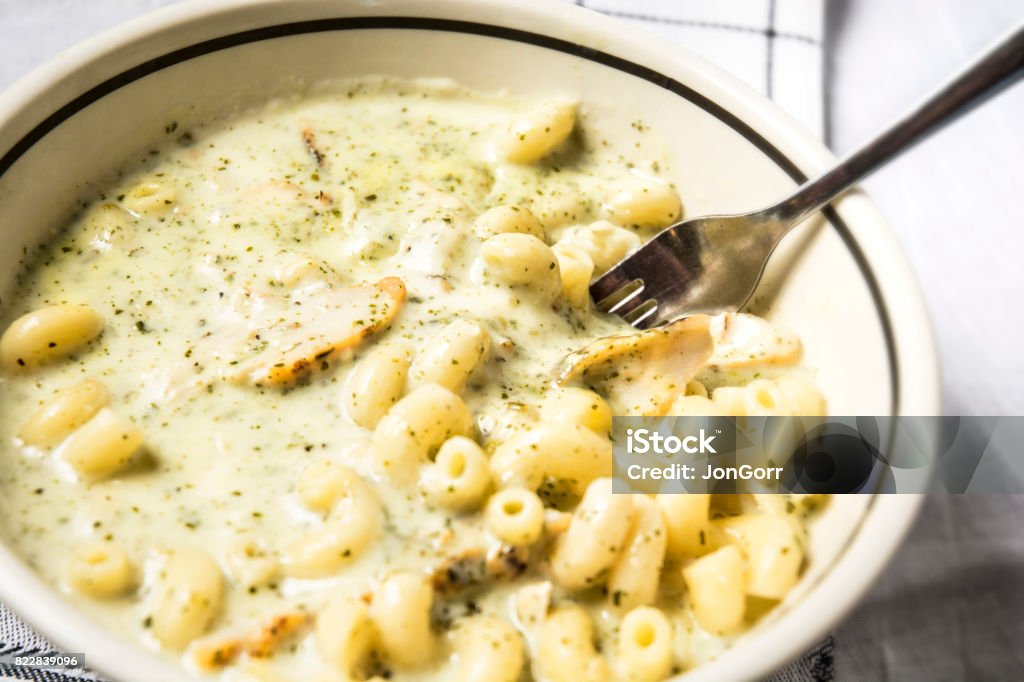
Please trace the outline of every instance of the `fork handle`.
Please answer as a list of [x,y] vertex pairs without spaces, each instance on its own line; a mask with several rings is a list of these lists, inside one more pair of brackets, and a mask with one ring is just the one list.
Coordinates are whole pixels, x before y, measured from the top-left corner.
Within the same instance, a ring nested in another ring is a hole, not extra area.
[[909,111],[881,134],[845,158],[824,174],[806,182],[791,195],[768,211],[782,234],[839,195],[844,191],[907,149],[1015,83],[1024,75],[1024,22],[997,42],[965,69],[923,102]]

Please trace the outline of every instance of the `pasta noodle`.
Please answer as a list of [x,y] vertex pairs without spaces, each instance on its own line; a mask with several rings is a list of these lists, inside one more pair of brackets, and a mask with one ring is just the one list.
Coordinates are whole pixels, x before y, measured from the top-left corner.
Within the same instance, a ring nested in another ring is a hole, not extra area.
[[568,605],[559,608],[548,616],[541,626],[538,638],[538,665],[543,679],[553,682],[604,682],[612,679],[607,662],[594,647],[594,626],[590,618],[580,606]]
[[613,605],[627,609],[654,603],[658,587],[667,541],[666,525],[662,518],[662,511],[653,499],[641,495],[634,498],[634,515],[633,522],[621,553],[612,566],[607,585],[610,600]]
[[618,641],[618,656],[622,678],[626,680],[641,682],[654,682],[665,679],[671,671],[673,660],[673,628],[671,623],[661,610],[648,606],[641,606],[630,611],[623,619],[620,629]]
[[559,539],[552,553],[551,570],[558,583],[570,589],[579,589],[596,586],[623,550],[635,511],[632,497],[625,495],[613,495],[611,479],[602,478],[594,481],[589,485],[573,516],[572,521],[566,531]]
[[0,366],[10,369],[36,366],[78,351],[103,331],[103,319],[91,308],[84,305],[61,304],[40,308],[17,319],[9,326],[0,338]]
[[190,642],[204,633],[221,609],[224,589],[222,576],[218,567],[206,553],[192,548],[178,548],[166,557],[158,582],[152,588],[153,598],[151,620],[153,634],[163,646],[176,650],[182,649]]

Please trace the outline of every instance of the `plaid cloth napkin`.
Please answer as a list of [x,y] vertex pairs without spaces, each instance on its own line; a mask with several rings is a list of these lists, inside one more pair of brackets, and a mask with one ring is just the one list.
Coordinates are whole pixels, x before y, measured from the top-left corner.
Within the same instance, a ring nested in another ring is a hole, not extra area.
[[[729,71],[769,97],[809,129],[821,136],[823,128],[823,61],[824,3],[820,0],[559,0],[590,8],[634,24],[688,48]],[[67,0],[5,0],[0,3],[0,87],[5,87],[58,50],[131,17],[170,3],[175,0],[95,0],[74,3]],[[831,637],[771,678],[772,682],[826,682],[833,679],[834,642]],[[55,648],[0,603],[0,655],[51,652]],[[93,674],[75,675],[15,668],[0,663],[0,680],[33,680],[39,682],[68,682],[72,680],[102,680]]]

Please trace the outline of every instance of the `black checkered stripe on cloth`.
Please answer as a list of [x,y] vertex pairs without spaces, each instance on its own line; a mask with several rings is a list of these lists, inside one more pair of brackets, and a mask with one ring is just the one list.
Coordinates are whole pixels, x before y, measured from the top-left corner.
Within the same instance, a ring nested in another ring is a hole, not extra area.
[[830,635],[816,647],[788,666],[770,677],[768,682],[831,682],[835,679],[834,660],[834,638]]
[[[0,602],[0,659],[8,660],[14,656],[42,656],[61,653],[58,649],[24,623],[4,605]],[[79,670],[61,671],[46,670],[14,665],[0,662],[0,680],[29,680],[35,682],[102,682],[102,679],[93,673]]]

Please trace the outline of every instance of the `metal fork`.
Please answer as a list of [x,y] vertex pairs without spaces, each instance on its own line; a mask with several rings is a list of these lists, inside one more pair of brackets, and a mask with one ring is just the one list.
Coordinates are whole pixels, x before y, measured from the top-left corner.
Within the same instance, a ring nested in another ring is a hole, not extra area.
[[648,328],[685,315],[738,310],[750,299],[777,244],[792,228],[873,171],[935,131],[992,97],[1024,76],[1024,27],[1022,23],[926,100],[899,119],[884,132],[820,176],[804,183],[791,196],[763,210],[735,215],[714,215],[692,219],[670,226],[590,284],[590,293],[599,308],[621,316],[636,328]]

